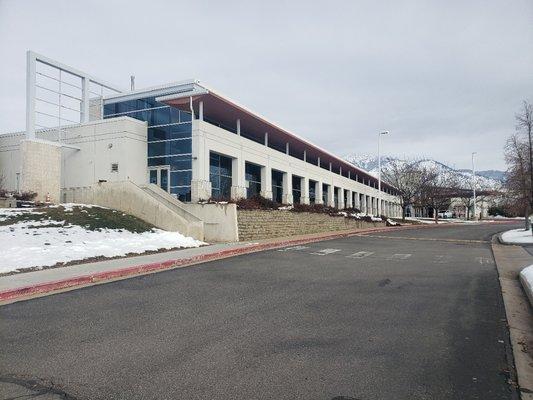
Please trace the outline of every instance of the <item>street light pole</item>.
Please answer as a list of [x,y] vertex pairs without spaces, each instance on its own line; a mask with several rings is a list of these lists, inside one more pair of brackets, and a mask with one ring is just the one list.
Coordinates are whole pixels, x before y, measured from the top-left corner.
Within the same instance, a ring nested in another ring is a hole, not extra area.
[[476,203],[476,188],[475,169],[475,158],[476,152],[472,152],[472,173],[473,201],[473,220],[476,220],[477,216]]
[[378,212],[378,216],[381,216],[381,160],[380,147],[381,135],[385,135],[389,133],[389,131],[383,131],[378,134],[378,206],[377,208]]

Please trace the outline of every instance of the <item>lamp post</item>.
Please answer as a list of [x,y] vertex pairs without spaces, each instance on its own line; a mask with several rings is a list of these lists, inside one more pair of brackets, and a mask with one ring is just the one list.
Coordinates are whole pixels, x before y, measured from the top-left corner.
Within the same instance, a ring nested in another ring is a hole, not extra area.
[[476,152],[472,152],[472,173],[473,201],[473,220],[476,220],[477,211],[476,208],[476,188],[475,169],[475,158]]
[[389,131],[381,131],[383,132],[379,132],[378,137],[378,206],[377,208],[378,212],[378,216],[381,216],[381,159],[380,148],[381,136],[384,135],[389,134]]

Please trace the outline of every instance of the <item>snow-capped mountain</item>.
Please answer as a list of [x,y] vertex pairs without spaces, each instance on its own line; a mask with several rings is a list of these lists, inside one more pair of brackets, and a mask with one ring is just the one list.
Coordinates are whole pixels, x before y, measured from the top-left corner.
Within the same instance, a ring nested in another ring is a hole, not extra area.
[[[462,187],[467,188],[471,188],[472,174],[470,170],[459,169],[455,169],[435,160],[429,159],[421,159],[416,161],[420,166],[430,169],[436,169],[442,174],[454,174],[459,180]],[[476,177],[477,187],[481,189],[492,190],[497,190],[501,188],[505,174],[503,171],[491,170],[486,171],[476,171]],[[378,160],[376,156],[366,155],[357,155],[353,154],[344,157],[347,161],[375,176],[378,174]],[[382,172],[391,167],[392,163],[405,163],[407,160],[389,156],[382,156],[381,160],[382,168]]]

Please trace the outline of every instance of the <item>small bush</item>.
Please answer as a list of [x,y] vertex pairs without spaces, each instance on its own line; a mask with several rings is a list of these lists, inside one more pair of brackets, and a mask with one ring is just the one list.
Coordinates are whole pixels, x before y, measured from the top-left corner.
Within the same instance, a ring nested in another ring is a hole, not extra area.
[[27,191],[25,192],[16,193],[13,195],[16,200],[23,201],[31,201],[38,195],[36,194],[38,193],[34,192]]
[[254,196],[250,198],[245,198],[237,200],[236,203],[238,208],[244,210],[276,210],[283,205],[271,200],[265,198],[261,196]]
[[331,207],[321,204],[294,204],[293,209],[290,211],[297,212],[322,213],[327,214],[333,214],[337,215],[338,211],[336,208]]

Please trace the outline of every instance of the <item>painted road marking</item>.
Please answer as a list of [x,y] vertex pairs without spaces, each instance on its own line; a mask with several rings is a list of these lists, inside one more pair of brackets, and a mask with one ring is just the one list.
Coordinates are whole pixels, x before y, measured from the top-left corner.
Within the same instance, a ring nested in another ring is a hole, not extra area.
[[322,250],[321,250],[317,252],[310,253],[310,254],[315,255],[323,256],[341,251],[342,250],[338,249],[327,248]]
[[447,263],[451,261],[451,256],[447,255],[436,255],[435,258],[434,263],[442,264]]
[[494,264],[494,261],[492,259],[484,257],[476,257],[475,259],[477,263],[481,264],[482,265],[489,265]]
[[369,256],[375,253],[373,252],[364,251],[360,251],[353,254],[346,256],[348,258],[364,258]]
[[394,254],[388,257],[387,258],[387,259],[392,260],[404,260],[409,258],[413,254]]
[[491,243],[490,241],[482,240],[457,239],[441,238],[416,237],[394,236],[375,235],[371,233],[365,233],[361,234],[354,235],[354,236],[370,238],[391,239],[405,240],[426,241],[435,241],[463,243]]
[[310,248],[307,246],[293,246],[285,248],[277,250],[281,252],[292,251],[297,251],[304,250]]

